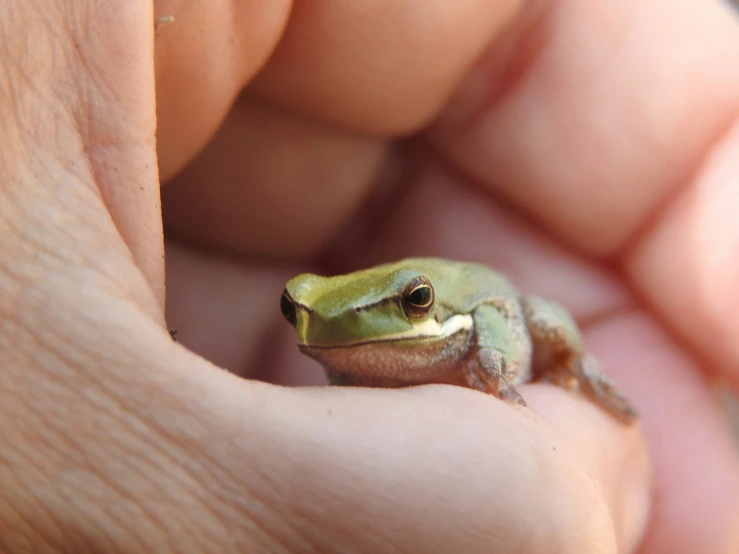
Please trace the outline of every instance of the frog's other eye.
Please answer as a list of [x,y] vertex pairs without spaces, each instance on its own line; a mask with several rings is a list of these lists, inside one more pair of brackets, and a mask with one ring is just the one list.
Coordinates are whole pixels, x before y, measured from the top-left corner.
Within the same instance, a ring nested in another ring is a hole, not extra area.
[[415,279],[408,285],[403,293],[402,298],[403,307],[407,316],[411,318],[418,318],[423,317],[429,313],[433,307],[435,297],[433,288],[429,280],[422,276]]
[[297,318],[295,305],[293,301],[290,297],[286,290],[284,291],[281,297],[280,303],[280,307],[282,314],[288,322],[292,324],[293,326],[297,326]]

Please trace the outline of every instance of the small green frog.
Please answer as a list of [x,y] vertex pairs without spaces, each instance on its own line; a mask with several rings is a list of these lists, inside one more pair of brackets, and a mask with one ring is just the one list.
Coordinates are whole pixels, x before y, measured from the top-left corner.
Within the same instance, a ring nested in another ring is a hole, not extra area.
[[526,404],[514,386],[534,380],[544,380],[569,388],[577,388],[626,425],[638,419],[637,413],[603,372],[596,358],[585,352],[579,329],[569,313],[558,304],[540,297],[520,294],[503,276],[484,265],[433,258],[411,258],[344,275],[325,277],[312,274],[298,275],[288,282],[281,299],[281,313],[295,327],[299,350],[323,364],[332,385],[395,387],[432,383],[456,384],[479,390],[511,402]]

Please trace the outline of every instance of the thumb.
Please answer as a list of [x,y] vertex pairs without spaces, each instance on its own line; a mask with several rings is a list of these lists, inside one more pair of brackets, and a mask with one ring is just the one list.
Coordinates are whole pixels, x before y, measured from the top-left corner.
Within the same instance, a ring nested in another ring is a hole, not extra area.
[[[287,551],[358,552],[633,552],[645,529],[649,512],[650,474],[644,439],[638,428],[624,428],[586,402],[564,400],[565,392],[549,387],[531,387],[526,396],[535,410],[553,402],[567,407],[550,411],[553,426],[533,414],[467,389],[433,386],[394,390],[342,388],[318,389],[289,389],[246,383],[240,391],[233,387],[219,401],[221,414],[243,430],[237,436],[223,437],[207,449],[225,465],[227,475],[240,475],[247,494],[238,502],[259,529],[268,529]],[[212,482],[212,490],[222,489],[227,483]]]

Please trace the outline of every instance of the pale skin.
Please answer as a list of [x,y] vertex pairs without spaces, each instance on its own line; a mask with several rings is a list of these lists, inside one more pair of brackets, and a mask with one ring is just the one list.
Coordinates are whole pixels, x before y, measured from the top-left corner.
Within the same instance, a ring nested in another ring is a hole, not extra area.
[[[0,551],[131,552],[374,552],[391,545],[396,551],[722,553],[739,550],[739,460],[711,388],[709,375],[739,384],[739,322],[735,316],[739,233],[732,208],[739,200],[739,75],[725,61],[739,58],[738,27],[725,2],[698,0],[517,2],[513,0],[445,2],[428,11],[415,2],[295,2],[106,3],[29,0],[8,3],[0,13],[0,463]],[[250,378],[286,385],[326,384],[318,366],[295,349],[295,336],[274,305],[287,279],[307,267],[330,274],[413,255],[479,260],[509,275],[522,289],[559,300],[583,328],[584,339],[641,412],[639,425],[624,427],[592,403],[550,385],[521,385],[526,408],[458,387],[437,384],[406,389],[276,387]],[[159,175],[162,179],[167,231],[166,313]],[[393,138],[416,132],[422,139],[397,146]],[[154,21],[171,13],[175,21],[159,27],[154,45]],[[178,343],[166,331],[176,326]]]

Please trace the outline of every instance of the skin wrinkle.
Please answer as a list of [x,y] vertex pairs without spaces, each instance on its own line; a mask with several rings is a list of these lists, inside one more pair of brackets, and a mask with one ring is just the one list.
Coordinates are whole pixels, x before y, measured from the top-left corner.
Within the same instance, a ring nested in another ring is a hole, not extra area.
[[[315,522],[316,518],[315,507],[306,503],[292,508],[292,513],[297,515],[298,517],[291,518],[291,528],[306,544],[310,545],[311,551],[319,553],[324,552],[328,546],[320,534],[316,533],[316,529]],[[356,542],[356,537],[347,532],[338,525],[335,525],[331,530],[331,543],[330,547],[343,551],[349,551]],[[395,551],[392,546],[389,540],[383,540],[381,545],[377,545],[388,551]],[[331,494],[331,491],[326,491],[327,494]]]
[[[206,503],[206,510],[214,515],[224,528],[229,529],[233,527],[235,521],[239,521],[239,528],[247,527],[261,533],[261,538],[249,537],[249,541],[258,542],[271,540],[287,549],[289,540],[282,538],[276,527],[280,527],[284,520],[277,511],[269,507],[269,493],[261,493],[258,486],[252,486],[250,482],[266,485],[275,493],[278,488],[268,472],[260,471],[256,464],[249,465],[249,471],[255,479],[249,480],[245,479],[231,470],[215,456],[192,451],[193,459],[207,459],[215,465],[209,469],[205,463],[198,463],[195,468],[192,463],[185,464],[189,474],[204,485],[202,491],[211,501]],[[245,459],[250,459],[254,454],[250,449],[241,447],[238,437],[224,437],[216,444],[224,444],[242,451]],[[233,486],[229,483],[244,483],[249,494],[239,493],[231,490]],[[272,526],[269,517],[265,517],[265,513],[271,513]],[[235,517],[243,514],[247,520]],[[258,504],[258,509],[253,505],[254,501]]]
[[[126,483],[117,484],[116,480],[101,472],[93,470],[94,464],[88,465],[93,476],[97,478],[102,485],[117,495],[116,504],[104,507],[103,511],[108,519],[117,523],[122,528],[130,530],[129,534],[136,543],[142,544],[133,529],[141,524],[139,518],[136,524],[132,524],[131,517],[117,516],[113,509],[117,504],[130,502],[131,505],[136,507],[136,512],[143,515],[148,523],[147,534],[151,535],[153,526],[155,533],[166,537],[168,530],[167,523],[171,516],[167,514],[158,515],[157,510],[150,506],[148,501],[155,500],[154,505],[161,504],[166,497],[164,488],[159,486],[158,482],[149,475],[154,472],[137,471],[137,467],[127,462],[127,454],[130,459],[135,460],[139,449],[131,445],[127,447],[126,441],[117,441],[117,446],[120,452],[119,461],[125,465]],[[148,497],[140,498],[136,496],[140,493],[129,485],[139,479],[148,483],[147,492]],[[78,497],[76,489],[68,501],[73,502]],[[113,534],[112,532],[106,533],[106,527],[100,526],[103,534]],[[89,483],[82,489],[83,495],[89,487]],[[191,533],[190,538],[196,540],[197,535]],[[93,498],[90,494],[90,504],[94,506]],[[175,507],[177,503],[165,501]],[[111,539],[111,545],[115,542]]]
[[[109,486],[118,491],[121,496],[126,497],[124,490],[115,486],[115,481],[105,479],[104,475],[96,472],[99,477],[107,481]],[[170,458],[169,465],[175,467],[179,467],[179,458],[173,458]],[[112,414],[116,413],[116,410],[111,411],[105,404],[99,404],[98,408],[103,407],[106,412]],[[123,404],[118,404],[118,411],[123,410],[123,413],[126,413],[126,406]],[[154,512],[149,512],[149,519],[152,521],[157,521]],[[167,454],[167,450],[162,448],[160,443],[158,450],[159,454]],[[75,366],[76,368],[80,364],[72,364],[72,362],[68,360],[66,365],[69,367]],[[63,427],[56,430],[62,434],[56,437],[63,436],[64,429]],[[52,428],[54,427],[53,422],[55,421],[51,420],[46,422]],[[74,442],[69,444],[71,451],[74,451]],[[70,387],[71,390],[80,390],[79,386],[74,388]],[[85,398],[88,402],[93,399],[89,396]],[[146,421],[141,418],[140,422],[146,425]],[[135,412],[127,414],[130,415],[136,416]],[[161,522],[159,527],[166,528]],[[116,359],[117,357],[111,354],[112,359]],[[93,468],[92,464],[88,463],[87,466]],[[147,428],[150,429],[153,425],[148,425]],[[139,449],[137,449],[132,453],[137,453]],[[46,426],[42,426],[39,428],[46,428]],[[132,501],[136,497],[131,497]],[[114,399],[113,397],[109,397],[109,399]],[[127,428],[132,429],[130,425]],[[151,442],[150,438],[147,442]],[[125,459],[124,455],[121,459]],[[180,484],[184,484],[181,480]],[[142,504],[141,508],[144,509]]]
[[[157,442],[157,458],[165,458],[157,463],[162,467],[178,467],[186,469],[181,463],[182,456],[176,456],[171,453],[172,449],[163,448],[165,443]],[[168,527],[163,517],[156,517],[156,511],[146,509],[146,502],[137,504],[140,510],[144,512],[152,523],[156,523],[165,534]],[[127,498],[126,490],[120,486],[116,485],[116,480],[108,477],[104,474],[93,470],[93,474],[105,482],[106,486],[117,492],[119,497]],[[168,472],[168,480],[175,480],[179,485],[191,488],[188,481],[178,478],[180,472]],[[134,455],[132,459],[140,456],[142,451],[141,447],[131,448],[130,453]],[[142,468],[139,474],[147,480],[151,471]],[[156,495],[156,504],[160,504],[166,496]],[[152,425],[147,425],[145,421],[141,420],[144,425],[145,431],[151,431]],[[152,439],[143,435],[139,435],[145,442],[150,443]],[[175,506],[180,505],[180,502],[166,501]],[[135,426],[127,425],[128,431],[135,430]],[[92,469],[96,465],[88,462],[87,466]],[[123,455],[119,458],[124,461],[128,458]],[[126,442],[119,442],[119,446],[125,446]],[[130,496],[130,500],[136,500],[136,496]],[[168,489],[163,487],[160,492],[164,492]],[[201,520],[204,513],[201,510],[200,514]],[[151,484],[158,485],[153,480]],[[129,417],[136,414],[128,414]],[[207,504],[202,507],[207,508]],[[148,451],[144,448],[143,452]]]
[[[63,546],[58,550],[73,548],[75,553],[83,551],[93,553],[104,551],[115,551],[117,542],[116,538],[121,535],[121,531],[131,531],[132,525],[116,527],[99,525],[92,531],[87,533],[71,532]],[[79,491],[75,488],[68,496],[61,495],[64,504],[74,506],[74,511],[82,518],[89,519],[101,513],[105,514],[106,522],[114,525],[119,521],[109,515],[109,506],[102,510],[88,508],[91,497],[85,498],[89,484],[86,485],[85,490]],[[141,545],[140,539],[136,537],[134,533],[127,532],[125,538],[137,545]],[[59,527],[73,527],[60,517]],[[63,516],[69,516],[71,513],[61,512]]]
[[[108,547],[113,551],[116,546],[116,537],[123,529],[127,536],[138,548],[142,552],[146,552],[146,546],[143,541],[140,531],[143,524],[140,517],[136,517],[136,522],[132,523],[130,514],[117,515],[114,509],[121,502],[138,500],[132,494],[127,494],[124,486],[115,486],[112,481],[104,481],[110,490],[120,495],[115,505],[103,507],[103,512],[109,522],[118,527],[110,530],[107,526],[99,525],[96,542],[100,540],[98,536],[103,535],[107,541]],[[137,516],[140,512],[146,520],[147,535],[152,535],[150,530],[152,526],[163,532],[167,530],[164,522],[164,518],[156,517],[154,511],[146,508],[146,502],[135,501]],[[81,502],[76,490],[66,501],[71,504]],[[88,517],[94,515],[89,512],[82,511],[80,515]],[[196,542],[196,537],[191,535],[191,541]],[[91,542],[83,536],[82,541]],[[90,548],[90,552],[96,552],[95,548]],[[95,506],[90,497],[90,504]],[[93,508],[92,512],[98,511]]]
[[[11,473],[15,479],[15,485],[26,492],[23,496],[24,500],[33,502],[33,513],[25,515],[22,509],[18,508],[23,504],[17,504],[0,499],[0,503],[5,505],[3,512],[6,524],[13,519],[7,516],[8,511],[15,515],[14,519],[21,522],[24,527],[22,530],[14,529],[12,532],[10,524],[7,529],[2,529],[0,533],[0,544],[7,533],[11,532],[14,534],[22,533],[26,536],[31,536],[38,537],[42,543],[50,548],[58,547],[58,542],[51,539],[40,524],[37,524],[39,514],[46,515],[57,533],[67,539],[67,534],[59,522],[52,510],[48,508],[37,496],[31,493],[31,490],[24,486],[22,480],[17,479],[16,474],[11,471]],[[28,529],[32,532],[26,535]]]
[[[34,530],[36,534],[49,544],[64,544],[64,540],[73,540],[74,534],[64,526],[59,514],[54,511],[48,504],[49,492],[53,498],[61,500],[61,495],[58,491],[49,491],[41,487],[25,486],[20,482],[21,488],[26,494],[16,495],[16,498],[21,498],[25,501],[33,501],[33,510],[28,510],[29,514],[26,518],[21,511],[17,511],[18,515],[28,528]],[[48,519],[43,527],[37,525],[35,521],[44,521],[38,518],[39,511],[44,512]],[[23,463],[23,470],[27,472],[29,460],[39,459],[39,456],[28,456]],[[38,465],[38,476],[44,475],[43,466]],[[50,536],[53,532],[57,532],[55,539]],[[77,504],[71,504],[72,508],[77,509]],[[42,483],[49,480],[41,478]],[[46,530],[51,526],[51,531]]]
[[[57,457],[68,459],[69,455],[78,451],[77,447],[80,440],[74,441],[67,436],[64,426],[55,425],[56,419],[51,417],[43,419],[40,425],[33,426],[37,429],[52,429],[54,440],[44,440],[50,433],[36,434],[37,439],[41,439],[46,448],[47,456],[49,449],[56,451]],[[109,488],[118,493],[119,497],[135,501],[135,496],[128,495],[125,488],[116,485],[114,480],[107,479],[103,473],[95,470],[95,464],[85,456],[84,451],[81,451],[83,463],[92,477],[99,479]],[[140,504],[139,508],[147,515],[150,521],[156,521],[155,513],[145,509],[145,504]],[[86,495],[87,486],[82,488],[75,488],[72,498],[79,500],[79,494]],[[71,392],[77,390],[64,380],[58,380],[57,384],[64,386]],[[112,415],[116,413],[99,404],[98,408],[103,407],[105,413]],[[65,537],[64,528],[59,522],[58,531]],[[61,448],[53,443],[60,440],[66,441]],[[36,416],[40,417],[43,411],[35,411]],[[48,512],[49,517],[54,521],[53,512]],[[32,460],[36,457],[32,455],[25,458]],[[71,502],[69,506],[77,506],[76,502]],[[125,442],[119,442],[119,446],[124,446]],[[125,460],[126,456],[122,456],[118,459]],[[135,449],[131,453],[137,453],[139,449]],[[76,467],[77,463],[73,463],[71,467]],[[98,415],[102,412],[97,410]],[[160,524],[161,529],[165,527]],[[148,475],[149,471],[143,475]],[[88,395],[87,400],[91,399]]]
[[[47,86],[36,86],[36,81],[39,77],[46,76],[46,72],[38,71],[39,67],[49,66],[50,64],[43,64],[41,60],[48,61],[53,50],[49,44],[50,40],[37,41],[29,40],[29,35],[14,33],[6,27],[5,31],[0,36],[7,37],[3,42],[3,52],[8,54],[3,57],[3,66],[9,70],[3,73],[8,76],[14,76],[21,81],[21,86],[13,86],[13,80],[5,81],[9,84],[5,90],[15,99],[14,106],[22,105],[15,91],[29,91],[34,92],[36,98],[43,98]],[[33,20],[45,26],[45,31],[51,36],[55,36],[56,29],[45,20],[43,10],[34,10]],[[24,21],[13,21],[13,27],[22,29]],[[24,40],[22,44],[10,43],[11,38]],[[23,11],[10,9],[7,13],[16,14]],[[23,53],[22,58],[12,55],[19,52]],[[37,35],[33,38],[39,38],[47,36],[42,33]],[[38,55],[41,50],[45,50],[42,57]],[[16,114],[22,114],[20,110],[14,110]],[[1,21],[8,21],[5,17]],[[15,62],[8,66],[8,62]]]
[[[26,165],[25,169],[29,173],[35,173],[37,167],[43,167],[43,162],[33,148],[25,146],[27,142],[34,143],[36,135],[42,134],[35,130],[44,126],[48,127],[50,121],[56,121],[55,116],[49,116],[48,120],[40,116],[32,118],[24,108],[29,102],[26,96],[21,99],[15,93],[16,89],[34,88],[32,81],[24,75],[20,67],[15,72],[10,68],[9,73],[18,75],[23,83],[19,86],[9,85],[6,94],[1,95],[0,110],[8,99],[13,109],[10,114],[6,114],[8,118],[28,122],[24,125],[10,126],[14,132],[11,140],[4,140],[4,147],[0,151],[0,156],[3,160],[3,168],[12,168],[16,165],[15,159],[30,159],[35,163]],[[32,100],[40,105],[39,114],[48,114],[53,103],[42,95],[35,95]],[[11,193],[13,187],[3,186],[7,194]],[[4,172],[4,178],[9,176]]]
[[[169,464],[173,467],[180,467],[197,482],[205,486],[201,489],[197,489],[201,498],[201,493],[213,488],[213,478],[217,476],[211,471],[207,476],[197,475],[192,472],[192,467],[187,465],[182,466],[180,458],[172,456],[167,449],[162,448],[163,445],[171,443],[173,444],[180,443],[180,447],[185,447],[188,443],[182,443],[180,438],[152,421],[146,421],[141,418],[141,422],[147,429],[155,431],[157,435],[166,438],[165,443],[159,443],[158,451],[160,455],[164,455],[169,457]],[[203,508],[214,516],[225,512],[209,507],[223,505],[227,506],[231,503],[222,503],[218,501],[212,504],[210,503],[198,504]],[[235,474],[228,472],[227,467],[221,464],[219,469],[231,478],[231,482],[240,481]],[[216,520],[223,522],[223,525],[228,527],[228,522],[235,520],[232,514],[228,514],[228,518],[217,517]],[[193,456],[202,456],[202,452],[195,450],[189,450],[196,446],[194,445],[188,448],[189,454]],[[212,489],[208,496],[221,501]],[[249,517],[249,521],[255,524],[259,523],[253,517]],[[179,479],[178,484],[187,486],[188,483]],[[129,415],[139,417],[138,412],[130,412]],[[241,513],[249,515],[251,511],[245,511]],[[218,460],[214,457],[210,460],[214,462]],[[126,409],[125,405],[121,405],[121,409]],[[176,476],[170,472],[170,478]],[[250,500],[254,500],[254,496],[249,496]],[[272,533],[267,533],[267,536],[272,536]],[[224,482],[228,482],[227,478]],[[188,409],[183,406],[183,409]],[[254,489],[251,489],[253,494]]]
[[[235,498],[228,485],[229,480],[212,472],[208,472],[215,481],[208,479],[208,483],[221,482],[224,486],[217,488],[209,487],[209,491],[219,509],[225,514],[224,521],[231,522],[236,520],[233,513],[223,510],[223,507],[232,506],[241,514],[246,515],[248,523],[252,529],[261,532],[261,538],[250,537],[250,539],[265,544],[272,544],[271,549],[277,544],[287,552],[293,552],[297,548],[302,550],[305,546],[297,538],[308,539],[304,533],[298,533],[294,525],[285,526],[287,522],[295,522],[294,512],[282,513],[281,504],[290,498],[290,492],[283,490],[282,484],[272,476],[274,465],[263,471],[258,464],[253,464],[248,468],[253,478],[248,480],[260,486],[247,485],[250,495],[237,494]],[[236,440],[226,442],[243,452],[245,460],[253,457],[253,451],[243,448]],[[222,473],[238,482],[240,479],[229,471],[227,467],[213,458]],[[270,498],[279,498],[278,508],[270,507]],[[245,526],[242,519],[239,527]],[[269,489],[262,492],[263,487]],[[254,501],[259,507],[253,506]],[[248,440],[243,444],[249,444]]]
[[[294,514],[289,514],[289,518],[281,517],[280,511],[270,507],[270,493],[260,494],[257,487],[249,487],[249,506],[243,505],[239,512],[247,516],[247,521],[251,530],[255,530],[259,533],[259,537],[250,536],[249,540],[270,548],[270,553],[276,546],[286,553],[294,552],[296,548],[303,548],[304,543],[294,537],[296,529],[294,525],[287,526],[283,524],[289,519],[292,521]],[[265,472],[254,471],[260,477],[270,477]],[[229,513],[229,521],[235,521],[234,517]],[[253,507],[254,500],[258,503],[258,508]],[[307,539],[302,534],[298,534],[298,538]],[[224,500],[233,500],[224,494]],[[241,528],[244,524],[243,520],[239,520]],[[215,499],[219,500],[218,496],[213,495]]]
[[[71,186],[65,198],[66,209],[60,211],[50,198],[51,192],[43,189],[39,192],[48,198],[47,210],[40,212],[37,207],[35,214],[31,215],[31,209],[24,212],[37,221],[54,224],[60,233],[69,234],[71,248],[56,247],[44,257],[53,264],[44,268],[46,273],[38,273],[38,279],[47,279],[51,276],[62,281],[60,284],[74,284],[75,280],[96,285],[110,292],[112,296],[121,295],[125,297],[127,292],[140,291],[142,295],[133,299],[138,301],[136,306],[143,307],[152,305],[150,288],[144,287],[133,288],[130,284],[143,281],[143,277],[137,268],[130,265],[125,266],[125,271],[121,271],[122,267],[117,258],[122,255],[130,260],[130,251],[116,233],[111,236],[110,230],[113,226],[113,221],[108,218],[98,222],[92,218],[83,216],[77,212],[77,207],[90,200],[88,189]],[[33,260],[25,260],[29,263],[38,264],[38,252],[44,252],[43,242],[48,238],[43,230],[45,226],[25,226],[29,229],[39,230],[38,239],[34,239],[36,254],[29,253]],[[103,255],[94,247],[102,242],[106,242],[107,248],[113,251]],[[51,288],[49,294],[40,293],[42,297],[55,298]],[[96,194],[92,202],[99,203],[100,197]],[[70,277],[67,281],[59,278],[63,275]],[[82,245],[93,245],[87,251]],[[97,279],[98,274],[104,276],[106,280]],[[157,319],[155,308],[152,316]]]
[[[32,298],[30,291],[38,291],[35,287],[43,286],[49,274],[59,279],[60,270],[66,269],[78,274],[76,278],[91,273],[77,268],[92,266],[104,271],[109,258],[98,256],[87,257],[78,246],[82,243],[95,243],[100,241],[90,228],[91,219],[87,217],[87,225],[79,225],[80,221],[78,217],[66,210],[60,211],[58,202],[54,205],[50,198],[45,209],[33,208],[21,198],[17,198],[13,204],[23,206],[19,212],[28,220],[44,224],[39,226],[25,224],[19,227],[18,236],[31,245],[22,246],[25,251],[20,263],[9,266],[5,263],[4,270],[11,275],[15,274],[17,283],[25,283],[24,299]],[[60,233],[75,233],[72,241],[77,247],[73,249],[56,247],[51,251],[46,245],[48,237],[43,230],[47,223],[60,227]],[[71,207],[89,197],[89,189],[72,186],[68,190],[63,203]],[[50,193],[45,187],[40,187],[34,198],[48,197]],[[21,298],[17,298],[20,288],[15,292],[16,300],[11,300],[11,305],[20,306],[26,304]],[[33,317],[30,312],[26,315],[22,312],[16,312],[16,317]],[[5,218],[6,224],[21,219],[17,217]],[[42,271],[37,267],[40,263],[43,267]],[[73,185],[77,183],[78,179],[73,179]],[[116,280],[122,280],[119,273]],[[29,284],[33,285],[29,290]]]
[[[78,131],[80,142],[79,152],[88,165],[91,178],[82,181],[92,184],[106,205],[106,213],[123,239],[122,244],[146,278],[151,292],[156,297],[159,308],[163,308],[163,245],[161,240],[151,240],[132,248],[132,237],[146,231],[154,237],[161,234],[161,223],[157,165],[154,153],[156,122],[154,107],[153,60],[142,66],[146,69],[124,84],[116,81],[120,77],[100,65],[106,55],[129,64],[140,61],[147,55],[145,44],[152,41],[153,25],[146,34],[142,25],[136,25],[136,37],[143,47],[133,48],[126,41],[116,40],[117,35],[102,37],[92,26],[106,23],[108,19],[114,19],[122,26],[131,14],[121,9],[107,10],[103,8],[74,18],[78,13],[65,14],[69,33],[68,41],[74,56],[72,74],[77,77],[77,84],[72,89],[66,103],[73,106],[72,127]],[[145,176],[142,180],[145,185],[134,189],[131,183],[135,177],[119,173],[120,169],[130,165],[129,159],[137,160]],[[121,195],[137,208],[126,212],[115,209]],[[93,43],[94,49],[82,49],[77,47],[86,42]],[[151,102],[140,105],[140,96],[151,97]],[[152,317],[163,318],[154,310],[149,310]],[[132,117],[133,110],[141,113],[142,117]],[[141,306],[152,306],[148,299]]]
[[[72,121],[74,117],[67,103],[58,101],[54,96],[60,93],[64,96],[65,87],[54,80],[55,85],[50,88],[45,84],[37,85],[36,81],[42,81],[53,68],[61,63],[70,74],[74,74],[74,64],[65,58],[60,61],[60,53],[66,50],[53,48],[48,40],[41,42],[35,40],[25,43],[21,48],[14,48],[6,44],[8,57],[16,62],[5,74],[14,75],[20,79],[20,86],[9,85],[7,91],[14,100],[13,105],[18,119],[29,121],[29,125],[18,127],[27,130],[28,137],[18,137],[18,143],[23,144],[25,139],[35,140],[40,136],[50,135],[50,140],[56,144],[58,148],[64,149],[68,142],[68,136],[63,140],[54,140],[55,133],[48,134],[49,119],[41,116],[48,113],[51,121]],[[65,29],[64,25],[55,25],[51,23],[45,10],[36,10],[33,19],[35,23],[41,23],[50,36],[59,37],[58,28]],[[16,97],[15,90],[29,90],[33,93],[27,97],[24,93],[22,100]],[[17,59],[13,56],[13,52],[24,52],[23,57]],[[32,110],[18,108],[32,105],[36,108]],[[18,33],[8,32],[7,36],[17,37]],[[39,39],[43,34],[35,33],[34,38]],[[67,126],[57,125],[53,128],[56,130]],[[44,132],[35,132],[36,129],[44,129]],[[40,55],[42,50],[44,55]],[[39,104],[42,109],[38,109]]]

